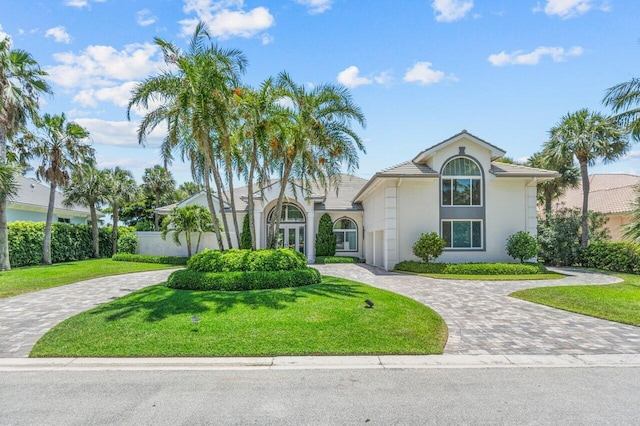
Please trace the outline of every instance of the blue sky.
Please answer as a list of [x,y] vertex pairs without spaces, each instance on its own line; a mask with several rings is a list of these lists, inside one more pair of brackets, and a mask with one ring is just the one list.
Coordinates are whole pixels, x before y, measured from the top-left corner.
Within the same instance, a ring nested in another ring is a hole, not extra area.
[[[0,33],[11,35],[14,47],[29,51],[49,73],[55,95],[44,99],[43,110],[50,113],[64,112],[91,132],[99,167],[123,166],[133,171],[139,181],[144,169],[160,162],[156,148],[163,134],[155,133],[145,148],[138,146],[135,133],[137,114],[128,123],[125,112],[130,90],[137,81],[165,67],[152,38],[161,37],[183,46],[196,21],[205,19],[220,46],[242,49],[251,63],[244,81],[253,86],[285,69],[296,81],[311,85],[338,81],[348,86],[367,117],[367,127],[358,131],[366,142],[367,155],[361,154],[359,176],[367,178],[382,169],[413,158],[418,152],[464,129],[506,150],[509,157],[522,160],[541,148],[549,130],[565,114],[584,107],[609,113],[600,103],[607,87],[640,75],[640,35],[637,18],[640,14],[640,1],[634,0],[286,0],[275,1],[261,0],[4,0],[0,20]],[[640,173],[640,144],[635,144],[626,159],[613,164],[595,166],[591,172]],[[176,162],[171,169],[178,181],[191,180],[187,166]]]

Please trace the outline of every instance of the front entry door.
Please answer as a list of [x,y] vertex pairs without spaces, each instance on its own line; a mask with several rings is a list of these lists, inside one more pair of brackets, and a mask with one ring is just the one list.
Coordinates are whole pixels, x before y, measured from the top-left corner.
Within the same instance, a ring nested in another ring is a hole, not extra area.
[[284,224],[280,226],[278,237],[278,246],[282,248],[292,248],[304,254],[305,252],[305,226],[298,224]]

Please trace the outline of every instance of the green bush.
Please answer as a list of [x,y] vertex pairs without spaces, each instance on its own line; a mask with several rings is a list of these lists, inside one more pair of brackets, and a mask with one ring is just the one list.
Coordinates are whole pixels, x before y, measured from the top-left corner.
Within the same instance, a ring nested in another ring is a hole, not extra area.
[[320,283],[322,279],[321,274],[315,269],[307,267],[303,269],[272,271],[249,271],[227,272],[200,272],[188,269],[176,271],[169,276],[166,284],[169,288],[188,290],[203,290],[236,291],[270,289],[293,287],[315,284]]
[[40,264],[42,257],[42,251],[44,236],[44,222],[12,222],[8,224],[8,236],[9,254],[10,262],[12,267],[17,267]]
[[329,214],[325,213],[321,216],[319,223],[318,232],[316,235],[315,250],[317,256],[334,256],[336,251],[336,237],[333,231],[333,223]]
[[582,265],[586,267],[601,269],[617,272],[640,274],[640,245],[626,242],[591,242],[582,254]]
[[165,264],[182,266],[187,264],[188,259],[187,257],[169,256],[149,255],[139,254],[121,253],[113,255],[112,260],[117,261],[133,262],[146,263]]
[[462,263],[458,264],[436,263],[424,263],[412,261],[406,261],[396,264],[394,270],[399,271],[416,273],[437,274],[468,275],[530,275],[548,272],[543,265],[523,263],[518,264],[502,263]]
[[127,232],[119,232],[117,244],[117,252],[122,253],[135,254],[137,250],[139,244],[139,240],[138,236],[134,233],[127,230]]
[[250,218],[248,213],[244,216],[243,220],[240,249],[252,250],[252,242],[250,224]]
[[508,237],[506,247],[508,255],[515,259],[520,259],[521,263],[528,259],[532,259],[536,257],[540,249],[540,246],[535,237],[524,231],[520,231]]
[[290,249],[269,249],[252,251],[250,250],[243,250],[231,249],[226,251],[208,250],[204,251],[191,257],[188,263],[188,269],[201,272],[226,272],[249,271],[272,271],[301,269],[306,267],[307,263],[306,257],[300,252]]
[[413,253],[418,257],[427,263],[431,260],[434,260],[441,255],[447,242],[435,232],[425,234],[423,233],[413,246]]
[[359,263],[360,261],[359,257],[345,256],[316,256],[315,261],[316,264],[329,264],[350,263]]

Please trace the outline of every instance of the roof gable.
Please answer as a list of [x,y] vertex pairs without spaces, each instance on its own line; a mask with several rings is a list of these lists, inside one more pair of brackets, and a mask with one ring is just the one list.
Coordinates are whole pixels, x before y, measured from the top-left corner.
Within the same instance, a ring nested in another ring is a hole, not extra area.
[[466,139],[490,151],[491,155],[491,160],[497,159],[505,155],[506,151],[464,130],[451,137],[437,144],[432,146],[421,152],[412,160],[415,163],[425,163],[427,159],[431,157],[439,150],[462,139]]

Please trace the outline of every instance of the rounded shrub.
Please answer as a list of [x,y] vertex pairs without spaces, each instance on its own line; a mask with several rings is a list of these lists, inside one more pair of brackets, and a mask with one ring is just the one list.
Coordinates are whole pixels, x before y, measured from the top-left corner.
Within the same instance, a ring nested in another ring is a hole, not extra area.
[[520,259],[522,264],[524,260],[536,258],[541,247],[540,246],[535,237],[524,231],[518,231],[518,232],[508,237],[506,248],[508,255],[515,259]]
[[122,253],[135,254],[139,244],[138,236],[134,233],[127,230],[129,232],[121,232],[118,237],[117,244],[117,252]]
[[291,249],[269,249],[252,251],[250,250],[243,250],[231,249],[226,251],[208,250],[204,251],[191,257],[187,265],[188,269],[200,272],[227,272],[250,271],[273,271],[292,270],[305,268],[307,264],[307,258],[301,253]]
[[213,290],[224,291],[236,291],[270,289],[294,287],[320,283],[322,278],[319,272],[313,268],[306,267],[302,269],[269,271],[246,271],[224,272],[201,272],[187,269],[173,272],[167,280],[167,287],[176,289],[209,291]]
[[425,234],[423,233],[413,246],[413,253],[418,257],[428,263],[430,260],[434,260],[441,255],[447,242],[435,232]]

